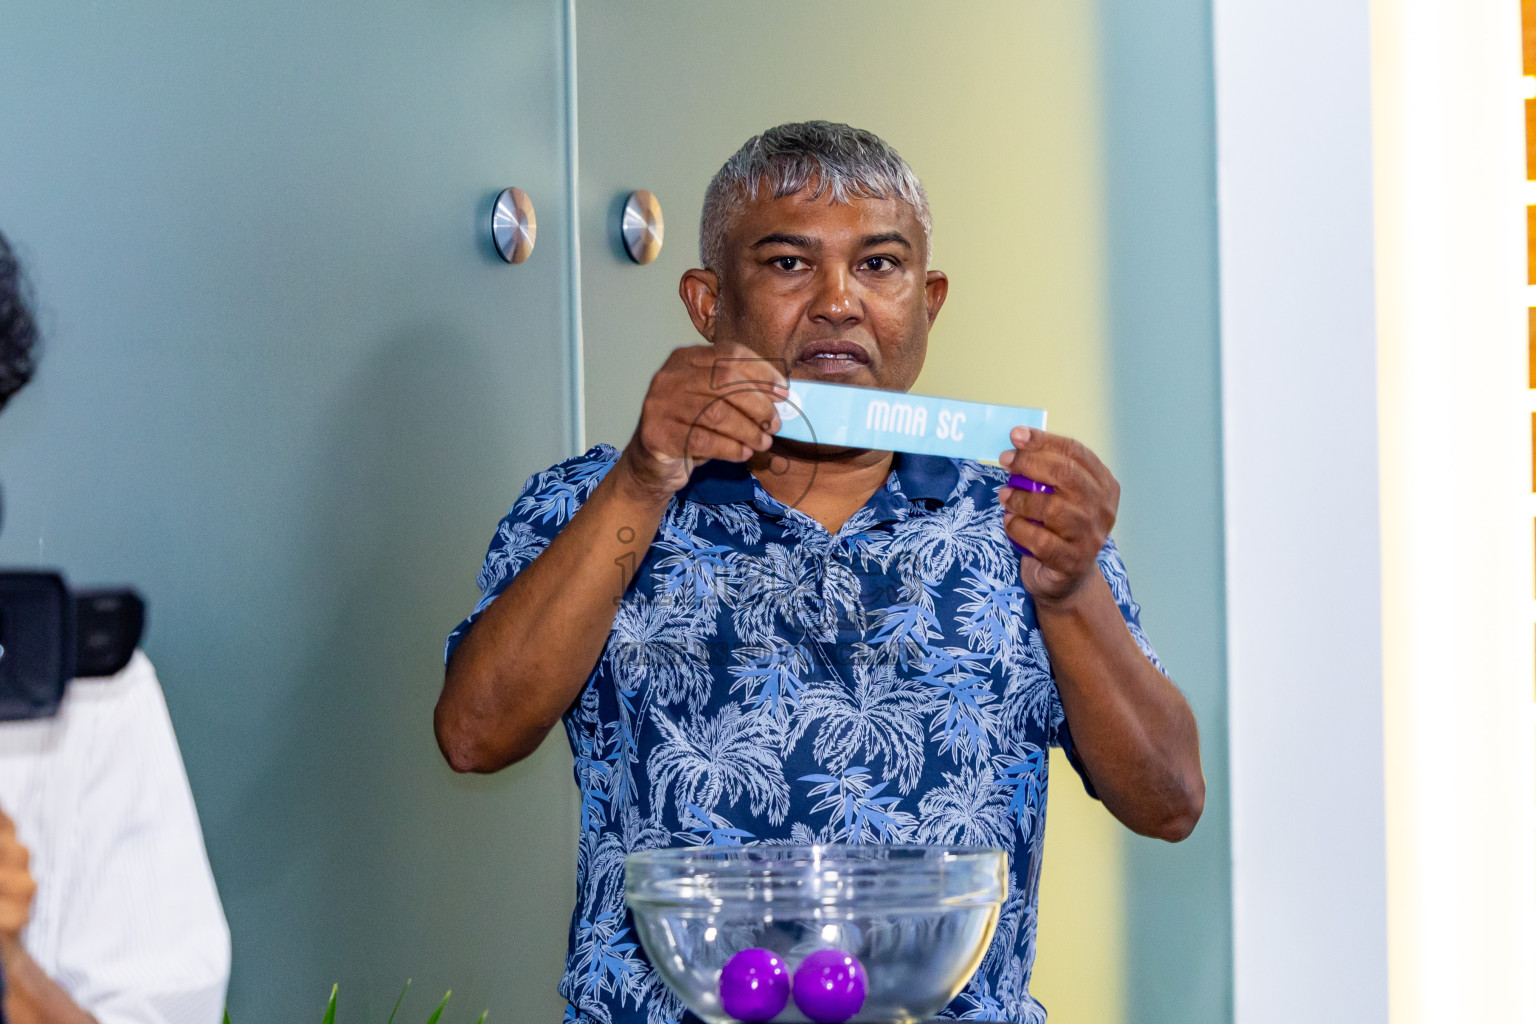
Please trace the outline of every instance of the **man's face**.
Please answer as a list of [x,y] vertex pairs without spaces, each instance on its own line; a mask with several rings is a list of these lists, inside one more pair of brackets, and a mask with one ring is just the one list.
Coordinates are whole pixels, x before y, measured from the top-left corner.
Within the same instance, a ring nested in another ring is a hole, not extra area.
[[767,358],[782,360],[791,377],[897,390],[909,390],[923,366],[929,329],[946,295],[947,281],[942,273],[927,271],[924,236],[915,211],[905,201],[868,199],[836,204],[826,197],[810,200],[802,193],[778,199],[762,198],[740,208],[729,232],[720,278],[705,271],[691,271],[682,288],[696,325],[710,341],[736,341]]

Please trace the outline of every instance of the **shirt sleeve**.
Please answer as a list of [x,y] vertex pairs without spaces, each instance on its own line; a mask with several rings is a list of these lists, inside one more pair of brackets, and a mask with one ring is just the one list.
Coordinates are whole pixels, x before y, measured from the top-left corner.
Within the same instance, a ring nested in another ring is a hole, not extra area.
[[75,684],[67,741],[80,768],[79,806],[67,888],[60,891],[56,982],[100,1024],[217,1024],[221,1017],[230,969],[230,935],[212,876],[194,803],[160,685],[149,659],[140,651],[118,677]]
[[445,664],[481,614],[524,568],[530,565],[564,527],[620,457],[616,448],[599,444],[583,455],[562,462],[529,478],[511,509],[498,525],[477,580],[482,596],[470,614],[448,635],[444,651]]
[[[1114,540],[1109,537],[1099,555],[1098,566],[1108,585],[1131,635],[1142,652],[1158,671],[1167,676],[1167,672],[1140,623],[1140,607],[1133,598],[1126,569]],[[1074,743],[1064,712],[1059,717],[1054,739],[1082,780],[1087,793],[1097,800],[1098,795]]]

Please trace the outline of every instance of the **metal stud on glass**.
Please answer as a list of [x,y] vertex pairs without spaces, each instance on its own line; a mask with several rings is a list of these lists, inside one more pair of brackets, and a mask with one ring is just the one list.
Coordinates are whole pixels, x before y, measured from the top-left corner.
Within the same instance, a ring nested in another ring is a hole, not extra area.
[[533,204],[525,192],[519,188],[513,187],[503,190],[497,197],[492,211],[491,226],[492,239],[498,254],[508,263],[517,264],[526,260],[534,249],[536,235],[536,218]]
[[660,204],[654,194],[647,190],[637,190],[629,194],[624,207],[621,225],[621,233],[625,249],[630,258],[637,264],[646,264],[655,260],[659,254],[663,245],[664,223]]

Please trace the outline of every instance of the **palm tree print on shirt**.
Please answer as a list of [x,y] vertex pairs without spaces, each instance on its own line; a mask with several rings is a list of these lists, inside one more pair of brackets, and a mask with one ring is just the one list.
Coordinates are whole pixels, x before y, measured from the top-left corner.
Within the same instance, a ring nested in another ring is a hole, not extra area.
[[[914,842],[998,846],[1010,855],[1010,891],[991,947],[972,980],[943,1016],[1042,1023],[1045,1010],[1029,994],[1051,746],[1072,744],[1047,652],[994,496],[1006,473],[977,463],[898,455],[887,483],[836,534],[767,495],[742,467],[707,462],[669,504],[651,548],[634,573],[597,666],[564,721],[580,796],[576,902],[561,992],[569,1002],[566,1024],[678,1024],[686,1013],[643,956],[623,899],[623,859],[632,851],[682,845]],[[619,455],[601,446],[532,477],[496,531],[480,575],[481,601],[447,641],[448,655],[483,610],[567,525]],[[1137,644],[1155,664],[1118,550],[1109,542],[1098,562]]]

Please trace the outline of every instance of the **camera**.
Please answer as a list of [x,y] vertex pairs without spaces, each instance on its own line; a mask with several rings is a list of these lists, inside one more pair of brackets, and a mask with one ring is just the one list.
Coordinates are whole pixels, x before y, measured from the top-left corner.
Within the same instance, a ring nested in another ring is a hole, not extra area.
[[52,717],[57,712],[70,679],[112,676],[126,666],[144,633],[145,602],[132,589],[70,591],[61,573],[45,571],[0,571],[0,722]]

